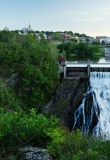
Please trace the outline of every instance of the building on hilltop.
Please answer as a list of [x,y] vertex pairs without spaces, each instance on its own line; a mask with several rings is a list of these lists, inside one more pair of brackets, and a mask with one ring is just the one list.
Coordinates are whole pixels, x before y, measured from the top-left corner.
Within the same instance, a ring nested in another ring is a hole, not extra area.
[[107,37],[105,41],[105,57],[106,57],[110,58],[110,37]]
[[47,39],[47,34],[45,32],[43,35],[44,39]]
[[100,42],[101,39],[106,39],[108,37],[104,36],[96,36],[96,42]]
[[27,28],[28,27],[22,28],[22,30],[25,34],[26,33],[30,31],[32,31],[32,29],[29,21],[29,27]]
[[97,36],[96,38],[96,42],[100,42],[100,45],[101,43],[104,47],[105,53],[105,57],[110,57],[110,37],[102,36]]
[[69,40],[71,37],[71,35],[64,33],[62,33],[61,36],[61,38],[64,42]]

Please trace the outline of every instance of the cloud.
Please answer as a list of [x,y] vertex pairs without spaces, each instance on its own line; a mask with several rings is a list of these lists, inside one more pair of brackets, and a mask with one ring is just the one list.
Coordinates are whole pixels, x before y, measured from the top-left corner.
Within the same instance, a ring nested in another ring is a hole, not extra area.
[[104,20],[104,18],[97,18],[85,19],[81,18],[83,19],[73,19],[71,20],[80,21],[95,21]]
[[87,14],[91,12],[89,12],[67,12],[70,14]]
[[97,11],[102,11],[109,10],[110,8],[104,8],[96,10]]
[[67,12],[70,14],[88,14],[92,13],[97,12],[108,10],[110,10],[110,8],[100,8],[102,9],[98,9],[90,12],[89,11],[81,12]]

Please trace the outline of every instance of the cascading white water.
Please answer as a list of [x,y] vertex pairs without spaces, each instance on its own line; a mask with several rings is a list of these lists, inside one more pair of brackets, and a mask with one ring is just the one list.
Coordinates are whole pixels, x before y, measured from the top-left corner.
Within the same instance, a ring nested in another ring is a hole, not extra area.
[[[90,87],[89,87],[87,92],[84,96],[83,102],[82,103],[79,107],[74,113],[74,121],[73,130],[78,127],[79,128],[81,128],[83,132],[91,131],[93,133],[98,137],[100,137],[104,139],[105,140],[110,139],[110,72],[91,72],[90,75]],[[84,103],[87,101],[87,96],[91,94],[92,96],[92,103],[90,108],[87,104],[88,103]],[[95,122],[96,124],[94,126],[94,119],[95,117]]]
[[91,88],[94,92],[96,96],[96,100],[99,107],[100,113],[98,117],[98,122],[96,126],[93,130],[96,135],[99,136],[100,136],[105,139],[110,139],[110,72],[102,72],[96,73],[98,72],[94,72],[90,74],[90,84],[92,88]]

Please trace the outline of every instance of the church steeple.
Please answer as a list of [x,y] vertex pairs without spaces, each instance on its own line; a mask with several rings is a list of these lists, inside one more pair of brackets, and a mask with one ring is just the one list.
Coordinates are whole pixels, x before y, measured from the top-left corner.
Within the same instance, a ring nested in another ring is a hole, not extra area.
[[31,28],[30,21],[29,22],[29,30]]

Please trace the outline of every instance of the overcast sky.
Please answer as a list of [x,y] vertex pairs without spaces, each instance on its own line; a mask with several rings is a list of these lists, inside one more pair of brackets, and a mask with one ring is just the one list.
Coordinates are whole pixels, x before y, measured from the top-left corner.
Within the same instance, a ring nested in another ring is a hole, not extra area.
[[110,0],[0,0],[0,30],[4,29],[6,27],[10,28],[8,29],[10,30],[21,29],[25,27],[25,26],[28,27],[30,21],[31,26],[33,30],[46,31],[66,31],[64,30],[71,31],[80,33],[84,33],[91,36],[110,36]]

